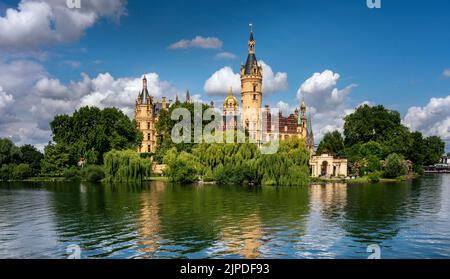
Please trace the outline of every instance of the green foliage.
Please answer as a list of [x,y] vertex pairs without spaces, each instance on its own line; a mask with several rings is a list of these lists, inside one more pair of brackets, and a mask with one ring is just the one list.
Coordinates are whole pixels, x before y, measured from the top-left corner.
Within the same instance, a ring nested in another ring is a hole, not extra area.
[[348,159],[353,172],[359,167],[362,172],[372,172],[380,169],[376,162],[375,157],[381,160],[385,159],[388,154],[397,153],[413,163],[413,168],[416,173],[421,173],[423,165],[432,165],[438,162],[445,150],[445,144],[440,138],[435,136],[424,139],[420,132],[410,132],[407,127],[401,124],[400,114],[395,111],[386,110],[383,106],[372,106],[365,105],[358,108],[353,114],[349,115],[345,118],[344,132],[345,138],[345,154]]
[[400,155],[394,153],[389,155],[386,159],[384,167],[384,177],[387,178],[394,178],[405,175],[407,171],[407,167],[404,158]]
[[105,177],[105,172],[103,167],[98,165],[89,165],[81,169],[81,175],[84,179],[85,181],[92,182],[101,182]]
[[31,177],[33,173],[33,171],[31,167],[27,164],[20,164],[18,165],[13,167],[11,178],[14,180],[20,180]]
[[13,180],[21,180],[26,179],[31,177],[33,173],[32,168],[27,164],[18,164],[20,165],[12,164],[3,164],[0,169],[0,180],[4,181]]
[[380,142],[391,138],[396,134],[398,129],[401,125],[401,120],[400,115],[398,112],[385,109],[382,105],[372,107],[368,105],[364,105],[359,107],[354,113],[347,116],[345,118],[344,132],[346,145],[349,146],[360,143],[363,144],[372,141]]
[[13,171],[13,165],[3,164],[2,163],[0,170],[0,180],[2,181],[6,181],[10,180],[11,176],[11,174]]
[[[158,122],[156,125],[156,129],[158,134],[157,145],[158,147],[153,159],[155,162],[162,163],[165,155],[168,151],[174,147],[176,147],[178,152],[187,151],[185,152],[191,153],[196,144],[192,143],[184,143],[176,144],[172,141],[171,136],[172,130],[175,124],[179,122],[178,120],[172,120],[171,117],[172,114],[175,109],[183,108],[187,109],[190,113],[191,117],[191,128],[192,142],[194,142],[194,103],[183,103],[177,102],[170,107],[168,111],[162,110],[160,113]],[[210,107],[205,104],[201,104],[203,113]],[[202,120],[202,128],[204,128],[210,121]]]
[[424,158],[424,164],[427,165],[432,165],[437,163],[440,161],[441,157],[445,152],[445,144],[441,139],[440,137],[435,136],[431,136],[429,137],[424,139],[424,144],[426,152]]
[[151,160],[142,158],[137,152],[130,150],[125,150],[121,151],[113,150],[105,154],[104,159],[104,169],[106,173],[106,180],[116,182],[140,182],[142,181],[151,174]]
[[49,145],[45,147],[44,156],[41,162],[41,171],[43,175],[50,177],[58,177],[63,176],[65,169],[69,167],[70,157],[69,149],[64,145],[53,144],[49,144]]
[[34,146],[30,145],[25,145],[21,147],[20,148],[21,158],[21,162],[29,165],[32,171],[32,175],[34,176],[39,174],[41,169],[40,163],[44,156],[42,153],[37,150]]
[[199,162],[197,157],[191,154],[184,151],[178,154],[176,148],[171,148],[167,153],[163,160],[164,164],[166,164],[166,168],[164,172],[170,179],[172,182],[185,183],[191,183],[197,181],[202,171],[202,167]]
[[107,108],[102,110],[95,107],[84,107],[76,110],[72,116],[64,115],[56,116],[50,124],[53,134],[53,139],[57,145],[65,145],[70,154],[70,165],[75,165],[80,158],[84,156],[90,164],[102,164],[104,154],[113,149],[122,150],[130,148],[134,150],[141,142],[143,137],[141,132],[137,128],[135,122],[130,120],[124,113],[115,108]]
[[82,176],[80,170],[76,167],[71,167],[69,168],[64,170],[64,171],[63,175],[66,180],[71,181],[77,181],[82,179],[81,176]]
[[16,164],[21,162],[21,156],[20,149],[14,145],[14,144],[10,139],[4,138],[5,139],[0,139],[0,165],[7,164]]
[[[181,181],[179,179],[188,175],[181,170],[187,167],[192,169],[192,172],[198,171],[199,174],[203,174],[203,181],[209,181],[212,179],[211,174],[218,184],[239,184],[248,183],[261,185],[303,185],[309,183],[309,169],[308,164],[309,156],[309,152],[305,144],[304,140],[293,138],[280,143],[280,148],[276,154],[266,155],[262,154],[256,145],[248,143],[240,144],[200,144],[192,149],[192,155],[185,152],[178,153],[176,148],[171,149],[164,158],[164,162],[168,165],[167,175],[174,181]],[[195,181],[197,178],[195,174],[189,181]]]
[[379,183],[381,179],[381,175],[380,172],[373,172],[375,173],[371,173],[368,177],[369,182],[372,183]]
[[330,132],[326,133],[323,139],[319,145],[316,153],[319,154],[324,154],[326,153],[335,156],[339,156],[343,154],[345,148],[344,144],[344,140],[340,132],[338,131],[333,131],[335,132]]

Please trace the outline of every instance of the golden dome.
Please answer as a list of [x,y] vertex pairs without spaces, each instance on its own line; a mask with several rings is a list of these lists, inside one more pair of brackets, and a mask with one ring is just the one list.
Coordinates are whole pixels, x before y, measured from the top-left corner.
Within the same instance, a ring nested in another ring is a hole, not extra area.
[[225,100],[224,102],[224,106],[230,107],[234,107],[238,106],[238,102],[237,98],[233,96],[232,88],[230,86],[229,94]]

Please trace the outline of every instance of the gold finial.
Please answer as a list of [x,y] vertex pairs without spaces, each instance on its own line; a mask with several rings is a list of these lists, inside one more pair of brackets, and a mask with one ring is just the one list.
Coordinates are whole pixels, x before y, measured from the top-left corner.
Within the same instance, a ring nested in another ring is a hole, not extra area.
[[232,86],[230,86],[229,91],[229,96],[233,96]]

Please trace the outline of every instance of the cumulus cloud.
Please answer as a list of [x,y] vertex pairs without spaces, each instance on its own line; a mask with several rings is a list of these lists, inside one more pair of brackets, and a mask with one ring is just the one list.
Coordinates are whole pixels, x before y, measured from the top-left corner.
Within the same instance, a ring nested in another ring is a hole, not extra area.
[[51,45],[57,43],[71,42],[77,40],[84,34],[85,30],[91,27],[102,17],[109,17],[117,20],[126,13],[127,0],[100,0],[82,1],[81,9],[69,9],[66,4],[66,1],[56,0],[23,0],[19,3],[17,8],[11,8],[7,9],[5,15],[0,18],[0,48],[5,48],[9,50],[14,50],[35,49],[41,46]]
[[66,99],[70,96],[68,96],[68,91],[67,87],[61,84],[59,80],[55,79],[44,78],[40,80],[39,80],[35,86],[35,89],[37,93],[41,96],[45,98],[62,99]]
[[283,72],[280,72],[274,73],[271,67],[263,61],[261,61],[263,60],[259,61],[260,66],[262,66],[263,70],[263,88],[264,94],[269,94],[273,93],[277,91],[283,91],[288,89],[288,78],[287,73]]
[[341,89],[337,88],[337,85],[341,75],[330,70],[326,70],[321,73],[315,73],[300,86],[297,92],[297,98],[300,102],[304,96],[307,107],[313,118],[313,125],[316,141],[320,141],[327,132],[338,130],[342,132],[344,123],[344,117],[354,112],[354,109],[347,107],[348,96],[356,86],[355,84],[351,84]]
[[183,39],[174,43],[169,46],[170,49],[184,49],[192,48],[213,49],[219,49],[222,47],[223,43],[222,41],[215,37],[208,37],[196,36],[196,37],[190,40],[186,39]]
[[[20,61],[14,61],[9,64],[0,65],[12,70],[9,71],[0,66],[0,137],[7,137],[12,139],[19,145],[30,143],[42,147],[51,139],[51,131],[48,123],[58,114],[71,114],[76,109],[85,105],[101,107],[117,107],[132,118],[135,101],[142,87],[142,77],[125,77],[115,78],[109,73],[103,73],[93,77],[86,74],[81,74],[81,79],[64,83],[57,79],[51,77],[44,71],[32,63],[24,64]],[[148,88],[151,95],[158,99],[163,95],[173,99],[178,91],[170,82],[161,80],[158,74],[154,73],[147,74]]]
[[426,136],[438,135],[450,145],[450,95],[442,98],[432,98],[426,106],[422,107],[416,107],[416,106],[409,108],[402,122],[413,131],[420,131]]
[[209,95],[222,95],[227,94],[230,87],[234,88],[234,90],[240,88],[240,75],[233,72],[233,70],[229,67],[224,67],[217,71],[205,82],[204,87],[204,91]]
[[[235,90],[240,89],[241,86],[239,73],[235,73],[230,67],[227,66],[217,71],[205,82],[204,86],[204,90],[207,95],[226,95],[231,85]],[[263,69],[263,95],[269,95],[277,91],[282,91],[288,89],[288,82],[287,73],[281,72],[274,73],[271,67],[263,61],[259,62]]]
[[237,58],[238,57],[234,54],[229,52],[221,52],[216,54],[215,58],[219,60],[227,60],[225,59],[233,60]]
[[442,77],[450,78],[450,69],[445,69],[442,74],[444,76]]
[[12,95],[10,95],[3,91],[3,89],[0,85],[0,112],[5,108],[14,102],[14,99]]

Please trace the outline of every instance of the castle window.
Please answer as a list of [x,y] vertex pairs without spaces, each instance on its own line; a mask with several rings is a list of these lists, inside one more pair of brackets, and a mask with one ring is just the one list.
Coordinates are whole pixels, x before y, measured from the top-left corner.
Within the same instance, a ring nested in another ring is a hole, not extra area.
[[255,93],[257,88],[255,84],[253,87],[253,93],[254,91]]
[[256,100],[257,96],[256,94],[253,94],[253,100]]
[[148,153],[151,153],[151,145],[148,145]]
[[149,132],[147,135],[147,140],[150,141],[151,139],[151,135]]
[[151,128],[151,124],[149,121],[147,124],[147,129],[150,130]]

